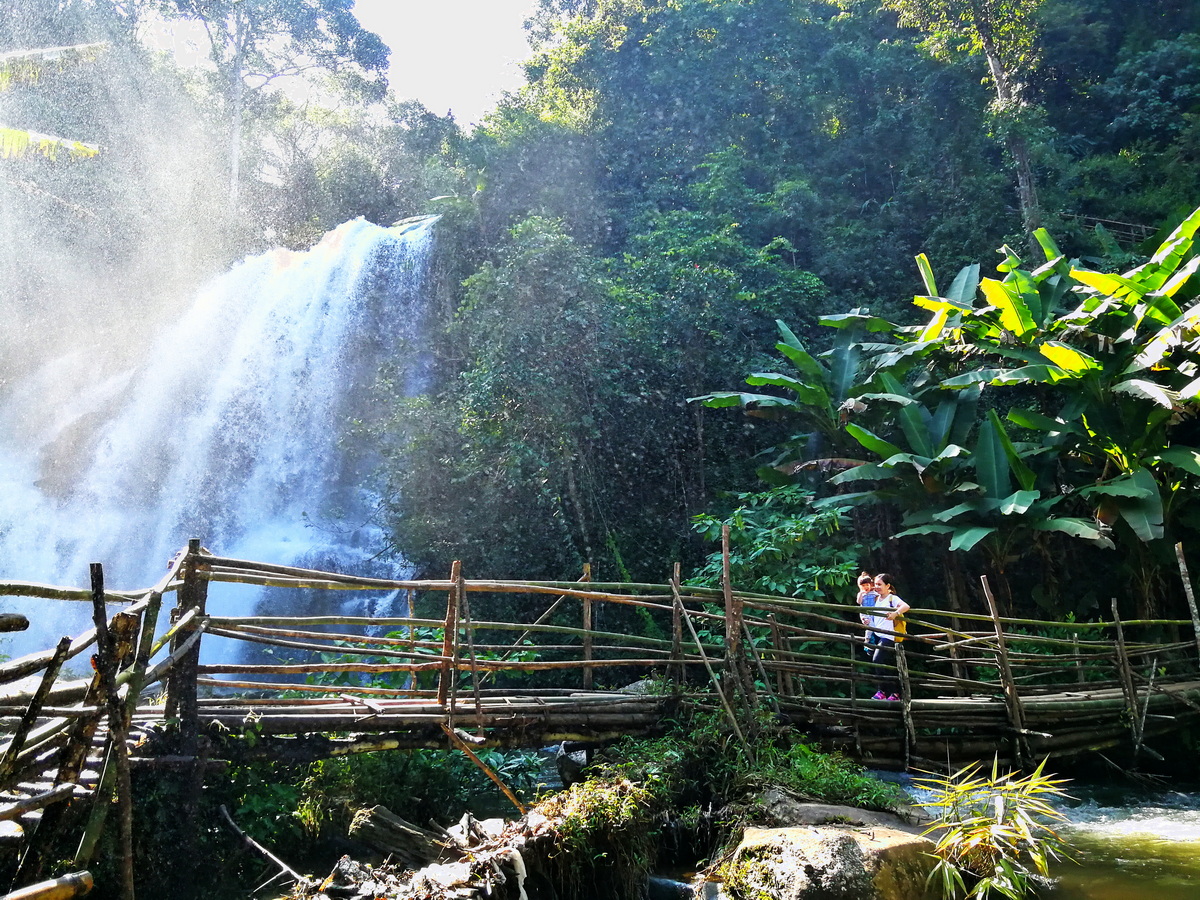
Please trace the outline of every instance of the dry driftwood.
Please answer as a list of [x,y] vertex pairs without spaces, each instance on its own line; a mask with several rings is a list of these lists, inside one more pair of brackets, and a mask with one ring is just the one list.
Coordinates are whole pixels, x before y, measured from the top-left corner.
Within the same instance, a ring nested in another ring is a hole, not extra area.
[[358,839],[380,851],[393,855],[411,868],[418,868],[438,860],[444,850],[445,835],[413,824],[396,815],[384,806],[375,806],[360,811],[356,814],[349,829],[350,836]]

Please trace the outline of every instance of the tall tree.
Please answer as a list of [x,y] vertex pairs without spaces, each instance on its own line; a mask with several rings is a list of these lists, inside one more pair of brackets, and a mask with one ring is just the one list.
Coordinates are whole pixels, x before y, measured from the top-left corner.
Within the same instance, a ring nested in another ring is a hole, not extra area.
[[363,29],[352,12],[353,0],[172,0],[180,16],[200,22],[209,38],[211,55],[227,99],[230,124],[230,208],[237,209],[243,127],[248,90],[257,90],[284,76],[299,76],[317,68],[349,77],[358,88],[382,92],[387,86],[383,76],[390,50],[375,33]]
[[[926,45],[936,56],[948,57],[956,53],[983,54],[995,92],[997,112],[1009,119],[1017,118],[1027,103],[1022,93],[1021,77],[1030,71],[1037,58],[1037,29],[1035,17],[1044,0],[880,0],[882,7],[898,13],[900,24],[919,29],[928,36]],[[1041,213],[1028,141],[1018,122],[1008,121],[1004,131],[1004,139],[1016,169],[1018,192],[1024,227],[1035,256],[1039,248],[1032,234],[1041,224]]]

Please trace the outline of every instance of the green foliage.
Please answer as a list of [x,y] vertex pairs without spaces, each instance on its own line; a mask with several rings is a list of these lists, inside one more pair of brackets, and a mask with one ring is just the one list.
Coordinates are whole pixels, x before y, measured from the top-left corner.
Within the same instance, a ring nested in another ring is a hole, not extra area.
[[712,803],[741,802],[763,787],[778,786],[817,802],[852,805],[881,810],[893,809],[904,802],[903,793],[894,785],[884,783],[866,773],[862,766],[837,753],[823,753],[787,730],[773,734],[763,731],[752,743],[752,752],[748,754],[720,713],[698,714],[689,722],[679,723],[664,737],[647,740],[625,739],[605,754],[605,760],[596,766],[599,771],[644,785],[658,806],[669,805],[677,809]]
[[[1116,276],[1067,261],[1045,231],[1036,234],[1047,261],[1032,271],[1006,246],[1001,278],[980,278],[978,265],[962,270],[946,292],[939,292],[930,264],[918,257],[927,290],[913,302],[930,315],[925,325],[901,326],[858,311],[823,319],[826,325],[872,332],[870,341],[858,340],[844,357],[862,353],[861,378],[838,421],[870,461],[831,460],[845,469],[828,480],[831,485],[863,484],[865,489],[820,500],[817,509],[846,508],[872,503],[891,504],[903,511],[903,528],[894,537],[944,536],[952,553],[982,549],[996,572],[1060,535],[1110,548],[1120,543],[1140,601],[1148,609],[1157,564],[1139,545],[1164,543],[1191,519],[1190,490],[1200,473],[1200,452],[1191,423],[1200,393],[1200,318],[1192,276],[1200,264],[1194,245],[1200,209],[1171,233],[1148,261]],[[750,383],[786,388],[796,399],[728,393],[709,395],[706,403],[767,409],[805,427],[813,420],[830,423],[829,373],[799,347],[779,344],[796,366],[800,377],[751,375]],[[789,445],[796,460],[804,460],[801,432]],[[986,387],[988,408],[977,413]]]
[[1044,775],[1044,762],[1024,778],[1017,773],[1001,774],[995,761],[989,777],[977,762],[950,776],[926,778],[918,784],[934,793],[927,805],[940,810],[937,821],[925,833],[938,835],[935,853],[939,860],[929,878],[939,884],[945,899],[972,898],[979,900],[997,896],[1019,900],[1037,889],[1036,876],[1047,877],[1049,862],[1064,854],[1065,842],[1051,825],[1065,818],[1051,803],[1065,797],[1062,780]]
[[553,881],[564,886],[567,896],[577,898],[603,896],[637,896],[644,885],[654,857],[656,819],[661,811],[646,788],[629,780],[590,779],[552,796],[538,805],[538,811],[555,822],[557,851],[549,862],[558,875]]
[[[355,813],[366,806],[382,805],[411,820],[422,822],[432,819],[447,823],[469,808],[487,815],[503,801],[493,782],[462,754],[455,751],[415,750],[411,751],[381,751],[327,759],[313,764],[294,790],[295,796],[281,814],[312,838],[345,833]],[[542,759],[534,752],[489,750],[477,754],[520,796],[530,799],[537,790]]]
[[[845,514],[839,510],[815,510],[812,505],[814,493],[795,485],[758,493],[733,494],[736,507],[728,516],[698,515],[693,528],[708,541],[720,541],[723,525],[730,525],[730,570],[732,582],[742,590],[811,598],[828,597],[830,593],[854,584],[865,548],[843,529],[848,523]],[[722,576],[722,555],[719,550],[710,554],[704,565],[688,580],[691,584],[718,587]]]

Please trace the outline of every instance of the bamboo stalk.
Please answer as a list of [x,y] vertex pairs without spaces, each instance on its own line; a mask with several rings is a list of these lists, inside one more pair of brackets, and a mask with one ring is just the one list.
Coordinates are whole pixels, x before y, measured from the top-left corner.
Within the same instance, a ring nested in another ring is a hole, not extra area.
[[461,561],[453,560],[450,578],[450,587],[447,594],[446,611],[443,634],[442,661],[439,666],[438,693],[439,704],[445,705],[450,698],[452,685],[452,668],[458,661],[451,657],[455,649],[456,638],[457,598],[458,581],[461,574]]
[[1017,730],[1017,736],[1014,742],[1014,759],[1017,769],[1023,769],[1029,756],[1028,746],[1021,732],[1024,728],[1023,715],[1020,696],[1009,664],[1005,635],[995,600],[986,576],[981,576],[981,581],[995,627],[997,644],[997,664],[1000,671],[1006,703],[1012,727]]
[[[582,600],[582,617],[583,639],[582,646],[583,658],[585,662],[591,662],[593,657],[592,634],[593,620],[592,599],[585,596]],[[591,667],[585,667],[582,671],[582,685],[584,690],[592,690],[593,682],[593,671]],[[590,563],[585,563],[583,581],[590,581],[591,570]]]
[[87,894],[93,888],[93,878],[89,871],[80,871],[24,887],[4,895],[0,900],[67,900]]
[[45,671],[35,695],[30,701],[0,761],[0,786],[7,787],[19,754],[37,719],[70,649],[71,639],[65,636],[59,641],[50,664]]
[[523,817],[529,810],[519,800],[511,790],[498,776],[491,768],[486,765],[456,733],[447,723],[443,722],[440,726],[451,742],[460,750],[482,771],[494,782],[519,811]]

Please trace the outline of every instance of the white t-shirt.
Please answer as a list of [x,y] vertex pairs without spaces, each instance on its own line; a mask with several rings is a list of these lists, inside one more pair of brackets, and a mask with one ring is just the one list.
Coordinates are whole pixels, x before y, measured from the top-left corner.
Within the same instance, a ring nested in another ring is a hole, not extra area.
[[[881,596],[876,597],[872,610],[889,610],[899,608],[904,602],[897,594],[892,593],[885,598]],[[887,618],[886,614],[881,616],[872,616],[871,626],[883,632],[895,632],[895,621]]]

